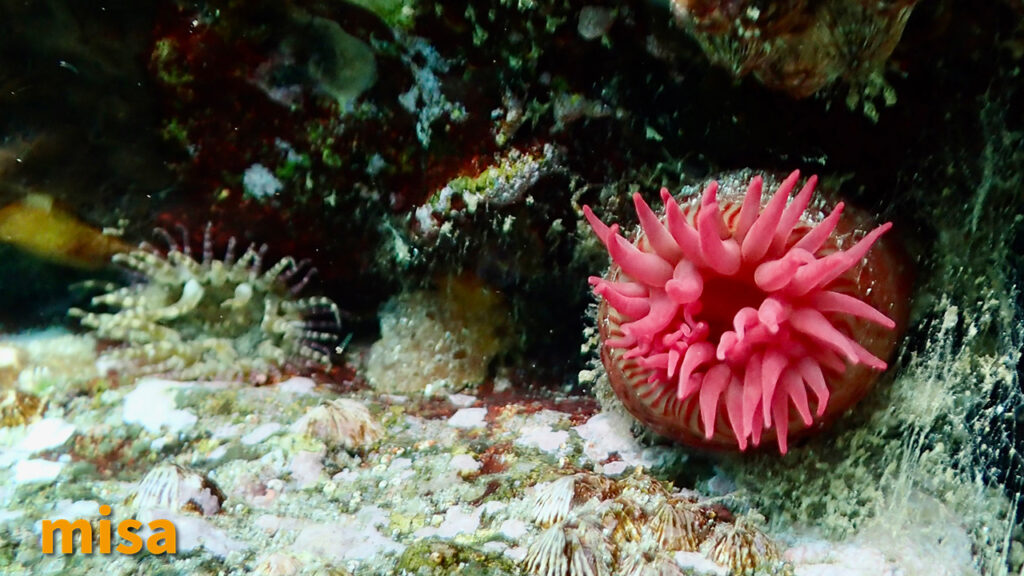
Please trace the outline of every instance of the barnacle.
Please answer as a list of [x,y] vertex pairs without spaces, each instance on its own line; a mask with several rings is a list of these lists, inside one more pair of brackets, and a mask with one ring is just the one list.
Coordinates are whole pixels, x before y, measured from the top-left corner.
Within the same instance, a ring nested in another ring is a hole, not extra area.
[[293,425],[293,429],[308,436],[320,439],[332,446],[340,446],[347,450],[353,450],[372,443],[380,437],[382,430],[364,405],[354,400],[339,398],[312,408]]
[[114,255],[113,261],[142,277],[142,281],[118,288],[92,298],[91,306],[106,308],[111,312],[94,312],[73,308],[69,314],[80,317],[82,325],[94,329],[98,337],[127,344],[104,355],[105,362],[145,374],[168,373],[187,379],[245,378],[260,382],[288,367],[330,366],[330,352],[337,341],[340,324],[338,307],[325,297],[295,298],[316,270],[287,256],[264,271],[263,262],[267,246],[251,246],[236,260],[234,237],[228,243],[223,259],[215,259],[209,224],[204,234],[201,260],[193,259],[187,232],[183,227],[181,245],[164,230],[157,230],[170,247],[164,254],[146,243],[131,252]]
[[219,513],[225,497],[222,491],[209,479],[199,472],[174,464],[162,464],[149,471],[129,498],[129,504],[140,510],[151,509],[160,509],[195,512],[205,516]]
[[586,521],[557,523],[544,531],[530,546],[524,561],[527,570],[539,576],[601,576],[610,575],[612,560],[609,550],[609,543],[602,534],[601,525]]
[[534,497],[533,514],[532,520],[540,526],[548,526],[567,518],[571,509],[595,498],[601,500],[607,497],[608,493],[613,487],[613,482],[603,476],[586,473],[578,473],[562,477],[538,489]]
[[24,425],[36,419],[44,411],[46,403],[37,396],[30,393],[15,389],[8,389],[0,393],[0,428]]
[[670,551],[660,549],[656,543],[648,539],[642,542],[630,543],[623,546],[620,554],[622,558],[620,570],[623,576],[686,576],[686,572],[676,563]]
[[748,574],[780,560],[780,555],[773,541],[747,518],[741,518],[734,523],[720,525],[710,539],[708,557],[714,562],[727,567],[735,574]]
[[700,545],[709,535],[713,527],[712,518],[708,511],[697,504],[682,498],[673,497],[668,499],[664,505],[659,508],[651,524],[651,529],[661,545],[667,550],[696,551]]

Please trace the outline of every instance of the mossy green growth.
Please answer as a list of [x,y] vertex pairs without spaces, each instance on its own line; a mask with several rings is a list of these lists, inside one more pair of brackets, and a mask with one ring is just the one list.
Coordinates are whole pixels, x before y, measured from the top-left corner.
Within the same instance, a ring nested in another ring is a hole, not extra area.
[[459,574],[486,576],[518,573],[512,562],[502,556],[488,555],[480,551],[451,542],[433,539],[425,539],[416,542],[407,547],[398,562],[395,573],[422,576],[435,576]]
[[191,83],[195,77],[179,65],[180,53],[176,40],[164,38],[156,41],[151,57],[151,63],[156,71],[158,80],[168,86],[176,87]]
[[337,127],[332,124],[325,125],[319,122],[313,122],[308,125],[306,136],[308,141],[310,150],[316,151],[320,150],[320,159],[327,168],[338,168],[342,166],[342,159],[334,149],[334,146],[337,140],[335,134]]
[[412,29],[419,11],[418,0],[349,0],[349,1],[374,13],[390,27],[404,31],[408,31]]
[[179,389],[175,398],[176,406],[180,409],[190,409],[206,417],[227,416],[239,412],[237,407],[238,395],[237,391],[228,389],[218,389],[198,387]]
[[289,181],[296,177],[297,174],[309,170],[311,166],[310,156],[304,153],[300,154],[288,154],[286,160],[275,169],[275,176],[282,181]]
[[14,559],[17,549],[17,545],[9,536],[5,530],[0,533],[0,568],[6,568],[11,567],[14,563]]
[[482,201],[502,205],[513,203],[521,197],[526,189],[542,175],[550,173],[557,169],[558,162],[552,151],[546,150],[540,154],[514,150],[500,158],[496,164],[489,166],[476,174],[460,176],[453,179],[429,198],[427,203],[435,212],[442,213],[465,210],[467,214],[474,214]]

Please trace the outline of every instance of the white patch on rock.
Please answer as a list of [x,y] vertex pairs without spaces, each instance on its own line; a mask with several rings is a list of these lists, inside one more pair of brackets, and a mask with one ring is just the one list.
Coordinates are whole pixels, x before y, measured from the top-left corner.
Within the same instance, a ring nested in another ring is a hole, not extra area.
[[305,553],[332,563],[342,563],[350,561],[365,560],[390,553],[401,553],[405,547],[377,531],[377,526],[387,524],[388,516],[386,512],[375,506],[364,506],[356,515],[341,515],[333,522],[317,522],[309,520],[266,515],[256,519],[255,525],[270,534],[281,532],[297,532],[291,551],[297,554]]
[[45,418],[34,423],[28,427],[25,437],[18,444],[15,449],[31,454],[59,447],[63,445],[75,433],[75,426],[60,418]]
[[456,393],[448,395],[448,399],[451,404],[460,408],[465,408],[470,406],[477,401],[477,396],[465,394]]
[[314,452],[312,451],[299,451],[292,459],[289,465],[289,472],[291,473],[293,481],[297,484],[300,489],[315,485],[320,479],[324,468],[323,461],[325,454],[323,451]]
[[313,380],[307,377],[294,376],[281,382],[276,386],[280,391],[306,395],[314,392],[316,384]]
[[485,418],[487,414],[487,409],[482,407],[476,408],[463,408],[458,410],[448,419],[447,424],[453,428],[468,429],[486,426]]
[[808,541],[784,551],[784,559],[794,565],[794,573],[798,576],[894,576],[900,572],[877,550],[857,545],[837,545],[822,541]]
[[515,441],[516,445],[527,447],[532,447],[544,452],[551,454],[558,454],[567,451],[567,444],[569,440],[569,435],[568,431],[555,431],[549,425],[543,424],[538,425],[531,425],[525,426],[519,430],[519,435]]
[[413,534],[418,538],[435,537],[443,539],[450,539],[460,534],[472,534],[479,529],[482,509],[478,508],[465,512],[458,506],[453,506],[446,511],[444,519],[438,527],[425,527],[418,530]]
[[142,378],[133,390],[124,397],[123,418],[124,422],[130,424],[138,424],[151,433],[160,433],[163,427],[174,433],[187,429],[195,425],[198,419],[196,415],[186,410],[176,409],[175,397],[177,390],[190,386],[186,383],[155,378]]
[[240,439],[241,443],[248,446],[259,444],[277,432],[283,427],[280,423],[270,422],[258,426],[248,433]]
[[283,183],[267,168],[260,163],[256,163],[248,167],[243,175],[243,187],[245,196],[257,201],[262,202],[277,195],[284,187]]
[[674,554],[674,559],[679,567],[685,569],[687,574],[693,574],[699,576],[726,576],[730,573],[728,569],[722,566],[716,564],[698,552],[691,552],[679,551]]
[[644,454],[644,449],[633,436],[631,430],[631,422],[623,415],[610,412],[601,412],[591,417],[587,422],[573,428],[584,441],[583,450],[584,454],[595,463],[605,461],[613,454],[618,454],[623,462],[627,465],[632,466],[642,465],[648,467],[654,464],[653,460]]
[[154,532],[148,528],[148,523],[158,519],[165,519],[170,521],[175,527],[178,554],[189,552],[200,547],[204,548],[208,552],[219,557],[224,557],[233,552],[247,548],[245,543],[230,537],[227,533],[203,518],[182,514],[160,509],[149,509],[140,512],[138,519],[145,526],[138,532],[145,542]]
[[626,461],[615,461],[614,462],[610,462],[601,466],[601,472],[606,475],[614,477],[622,475],[630,466]]
[[471,455],[467,454],[459,454],[454,456],[453,456],[449,464],[452,469],[460,473],[473,472],[478,470],[481,468],[482,464]]
[[[47,515],[45,519],[50,520],[54,520],[65,519],[71,521],[82,518],[91,519],[101,516],[99,512],[100,502],[93,500],[85,500],[73,501],[69,499],[62,499],[57,502],[52,512]],[[36,525],[36,533],[41,535],[41,525],[42,519]]]
[[498,532],[507,538],[513,541],[518,541],[528,533],[530,525],[519,519],[513,518],[504,521],[499,527]]
[[528,551],[528,548],[524,546],[516,546],[505,551],[503,555],[508,559],[518,564],[524,561]]
[[14,473],[13,482],[21,484],[25,483],[46,482],[52,482],[58,477],[63,467],[63,463],[37,459],[29,459],[18,461],[14,466]]
[[[43,520],[52,521],[65,520],[73,522],[79,519],[85,519],[91,522],[100,516],[99,511],[100,503],[93,500],[87,500],[73,501],[69,499],[62,499],[56,503],[53,510],[45,515],[45,518],[36,521],[33,526],[33,532],[41,538],[42,534],[42,524]],[[53,550],[61,550],[62,544],[63,530],[54,530],[53,535]]]

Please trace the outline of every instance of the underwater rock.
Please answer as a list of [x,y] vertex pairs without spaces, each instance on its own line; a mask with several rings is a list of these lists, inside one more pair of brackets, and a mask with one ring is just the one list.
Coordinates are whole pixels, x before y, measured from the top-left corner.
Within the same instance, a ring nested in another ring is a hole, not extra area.
[[450,278],[442,281],[436,290],[408,292],[393,298],[381,312],[381,338],[372,345],[367,362],[366,374],[371,386],[380,391],[405,394],[425,392],[452,391],[481,384],[487,376],[491,360],[508,346],[509,313],[500,294],[472,278]]
[[[377,68],[374,52],[367,44],[344,30],[338,22],[294,8],[291,12],[289,26],[295,28],[295,33],[285,36],[275,55],[260,65],[255,72],[254,81],[273,99],[285,105],[296,106],[301,105],[303,89],[321,93],[335,100],[342,111],[348,110],[359,97],[374,84],[377,78]],[[285,79],[293,80],[293,84],[285,84]]]
[[709,59],[740,77],[750,74],[770,88],[785,92],[796,98],[807,97],[838,81],[850,85],[849,105],[853,106],[866,96],[865,109],[871,116],[875,114],[872,99],[881,93],[890,106],[896,98],[883,79],[884,65],[899,41],[916,0],[877,2],[848,0],[763,2],[700,0],[673,0],[671,4],[676,18],[698,41]]

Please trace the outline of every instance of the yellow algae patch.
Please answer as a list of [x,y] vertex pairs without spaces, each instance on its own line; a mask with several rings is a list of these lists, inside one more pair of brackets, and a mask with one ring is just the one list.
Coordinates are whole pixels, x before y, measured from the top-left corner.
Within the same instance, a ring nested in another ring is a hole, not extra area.
[[40,258],[75,267],[95,269],[105,265],[113,254],[126,251],[131,248],[118,239],[107,235],[81,221],[71,214],[55,206],[52,197],[44,194],[30,193],[22,200],[9,204],[0,210],[0,241],[11,244]]

